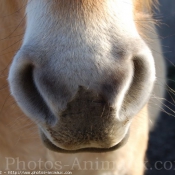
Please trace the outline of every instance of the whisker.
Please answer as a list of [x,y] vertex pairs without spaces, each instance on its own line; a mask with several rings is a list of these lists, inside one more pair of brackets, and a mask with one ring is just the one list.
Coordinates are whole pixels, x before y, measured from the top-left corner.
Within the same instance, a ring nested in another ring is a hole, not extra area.
[[15,51],[11,51],[3,54],[0,54],[0,56],[4,56],[9,54],[14,53],[15,56],[15,53],[19,50],[13,50]]
[[21,21],[19,23],[13,31],[13,33],[12,31],[9,35],[2,39],[0,39],[0,41],[2,41],[8,38],[14,34],[16,32],[14,31],[18,31],[17,30],[26,18],[26,14],[25,14]]
[[7,101],[10,96],[10,94],[8,94],[7,97],[6,97],[4,102],[2,106],[1,105],[0,114],[0,118],[2,113],[2,112],[5,105]]
[[8,49],[22,41],[22,39],[19,40],[9,46],[3,50],[0,52],[2,52]]
[[12,13],[8,15],[3,16],[0,18],[4,18],[9,17],[15,15],[15,14],[20,12],[22,9],[26,7],[26,6],[25,2],[19,9]]
[[5,85],[0,88],[0,91],[4,91],[2,90],[7,89],[8,85],[8,84]]

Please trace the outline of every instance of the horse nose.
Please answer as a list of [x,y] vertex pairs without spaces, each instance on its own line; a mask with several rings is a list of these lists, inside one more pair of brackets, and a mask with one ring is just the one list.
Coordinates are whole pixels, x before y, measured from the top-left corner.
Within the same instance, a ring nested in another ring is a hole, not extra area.
[[[56,122],[55,116],[59,116],[61,111],[65,110],[67,108],[68,102],[72,101],[78,92],[79,100],[83,104],[87,97],[87,93],[89,96],[89,101],[93,101],[94,106],[100,101],[97,96],[103,96],[103,104],[105,98],[105,103],[110,103],[108,104],[113,105],[116,97],[120,95],[119,89],[122,89],[122,80],[120,80],[120,75],[124,80],[127,76],[131,79],[132,75],[132,70],[128,76],[127,70],[123,73],[123,71],[117,70],[117,75],[114,69],[109,68],[105,76],[105,71],[99,73],[97,69],[89,67],[85,64],[81,67],[75,68],[69,63],[70,69],[64,67],[61,69],[59,63],[54,64],[53,66],[52,59],[44,58],[42,54],[37,57],[37,53],[23,47],[18,51],[15,57],[11,66],[9,76],[9,81],[12,94],[15,98],[17,102],[27,115],[35,120],[37,119],[41,122],[47,121],[48,123],[52,121]],[[96,96],[97,99],[93,99],[92,94],[79,91],[79,87],[83,87],[86,89],[91,89]],[[74,110],[78,110],[81,105],[77,105]],[[131,70],[131,66],[128,66],[128,70]],[[128,86],[124,82],[123,85]],[[82,101],[80,100],[82,97]]]
[[153,62],[152,56],[149,50],[143,48],[143,52],[133,59],[126,59],[110,60],[104,59],[105,65],[101,62],[97,64],[96,60],[86,59],[81,59],[81,63],[76,65],[71,59],[65,61],[53,56],[41,53],[34,52],[21,48],[15,57],[11,66],[9,76],[9,80],[11,91],[17,102],[27,116],[34,120],[47,138],[55,145],[61,148],[69,150],[89,147],[104,148],[109,148],[119,143],[125,136],[128,131],[131,119],[144,106],[148,99],[153,85],[155,75],[154,66],[151,66]]
[[36,122],[43,132],[49,139],[53,143],[58,146],[65,149],[76,149],[88,147],[108,148],[119,142],[123,136],[117,137],[117,142],[114,136],[116,134],[120,124],[117,125],[116,110],[111,104],[110,100],[115,93],[118,93],[117,88],[120,84],[115,77],[108,80],[100,81],[101,76],[89,86],[80,81],[80,78],[76,74],[71,78],[77,81],[70,80],[65,76],[56,72],[47,64],[42,65],[42,60],[32,60],[27,54],[22,52],[21,49],[14,58],[9,75],[9,80],[11,91],[17,102],[27,116],[28,116]]

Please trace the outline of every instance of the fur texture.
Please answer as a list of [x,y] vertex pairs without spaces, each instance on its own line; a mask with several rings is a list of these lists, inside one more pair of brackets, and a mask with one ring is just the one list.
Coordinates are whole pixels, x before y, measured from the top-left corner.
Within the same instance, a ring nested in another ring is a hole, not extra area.
[[[32,122],[24,116],[20,117],[19,108],[10,106],[6,102],[3,106],[5,97],[10,93],[5,90],[2,91],[1,103],[3,107],[0,119],[0,146],[1,152],[0,157],[1,163],[0,170],[10,169],[11,170],[24,169],[22,162],[17,168],[17,158],[26,163],[26,170],[30,169],[26,162],[42,160],[44,162],[51,161],[54,165],[57,160],[61,162],[62,170],[69,170],[79,174],[90,174],[141,175],[144,170],[144,159],[148,136],[148,119],[158,115],[159,109],[152,109],[146,105],[152,93],[161,98],[163,95],[165,70],[159,41],[158,41],[154,24],[142,20],[147,18],[151,19],[150,9],[152,1],[106,0],[102,1],[76,0],[59,1],[33,0],[28,2],[26,11],[27,15],[27,23],[23,43],[15,57],[10,70],[9,79],[12,94],[21,108],[36,124]],[[18,35],[17,29],[24,33],[24,26],[20,20],[25,19],[24,12],[27,2],[2,0],[0,5],[2,18],[1,25],[4,30],[0,33],[1,37],[2,52],[13,43],[22,39],[23,35]],[[115,163],[113,169],[109,168],[104,169],[95,167],[91,172],[87,171],[93,168],[88,165],[85,169],[83,163],[87,161],[96,162],[104,161]],[[40,128],[42,138],[47,147],[50,144],[61,150],[70,154],[66,154],[53,152],[47,149],[40,140],[36,125]],[[72,154],[76,150],[90,148],[90,152],[94,149],[104,149],[105,153],[84,153]],[[128,140],[125,145],[112,152],[105,151],[123,141],[128,134]],[[8,54],[0,58],[2,64],[7,65],[13,54],[9,52]],[[153,93],[152,90],[155,79],[155,74],[159,75],[158,83],[162,84],[161,88],[157,88],[156,82]],[[41,167],[37,164],[36,170],[46,169],[43,162]],[[7,160],[16,161],[7,167]],[[10,18],[15,26],[8,27]],[[18,50],[19,46],[15,44],[14,48],[10,51]],[[146,29],[148,25],[152,28],[152,32]],[[73,166],[76,160],[81,164]],[[6,81],[2,79],[2,84]]]

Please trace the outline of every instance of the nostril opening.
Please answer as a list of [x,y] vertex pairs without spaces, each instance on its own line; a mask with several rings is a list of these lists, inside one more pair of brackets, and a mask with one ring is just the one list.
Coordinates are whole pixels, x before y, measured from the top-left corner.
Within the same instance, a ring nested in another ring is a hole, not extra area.
[[144,61],[140,60],[142,59],[138,57],[135,57],[133,61],[134,71],[134,75],[133,79],[134,77],[134,82],[132,83],[137,83],[139,81],[143,81],[145,78],[147,74],[147,69],[145,63],[144,65]]
[[[149,98],[153,87],[154,81],[154,69],[151,65],[152,61],[152,55],[146,54],[142,54],[144,55],[141,55],[134,57],[133,62],[133,70],[134,70],[132,82],[128,91],[126,95],[124,100],[123,111],[127,111],[126,116],[133,116],[145,105]],[[134,111],[131,109],[135,109],[135,111]]]
[[133,70],[134,68],[133,80],[131,86],[131,87],[134,86],[138,88],[136,89],[142,89],[146,87],[145,84],[149,82],[148,81],[150,78],[150,72],[151,72],[149,67],[147,66],[150,66],[146,63],[149,61],[145,61],[145,59],[141,57],[134,57],[133,62]]
[[28,63],[21,64],[22,60],[21,63],[16,57],[15,59],[17,60],[14,60],[10,69],[9,80],[11,91],[18,104],[22,109],[26,115],[33,119],[36,122],[52,125],[56,123],[56,119],[46,104],[39,92],[35,84],[34,77],[34,73],[33,75],[34,69],[35,69],[33,65]]
[[132,94],[136,97],[134,98],[137,98],[137,94],[133,87],[135,87],[137,89],[141,89],[143,85],[143,81],[144,82],[147,75],[147,68],[145,66],[144,61],[140,60],[142,59],[138,57],[134,57],[133,62],[133,77],[132,82],[130,87],[130,91],[133,91],[128,93],[131,94]]

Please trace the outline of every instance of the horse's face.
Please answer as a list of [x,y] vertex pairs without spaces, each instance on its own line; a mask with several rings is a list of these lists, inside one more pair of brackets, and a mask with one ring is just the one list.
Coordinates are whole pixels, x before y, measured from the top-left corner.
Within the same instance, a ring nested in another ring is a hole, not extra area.
[[9,79],[12,94],[24,112],[37,123],[41,133],[41,138],[48,147],[63,151],[92,150],[101,151],[118,147],[125,139],[129,131],[129,127],[133,117],[141,110],[148,100],[152,89],[155,77],[154,62],[151,53],[149,49],[139,34],[134,21],[133,6],[133,2],[128,0],[106,0],[100,1],[84,0],[80,1],[76,0],[55,0],[51,1],[45,0],[38,0],[36,1],[29,1],[27,8],[27,27],[22,47],[18,52],[15,57],[10,70]]

